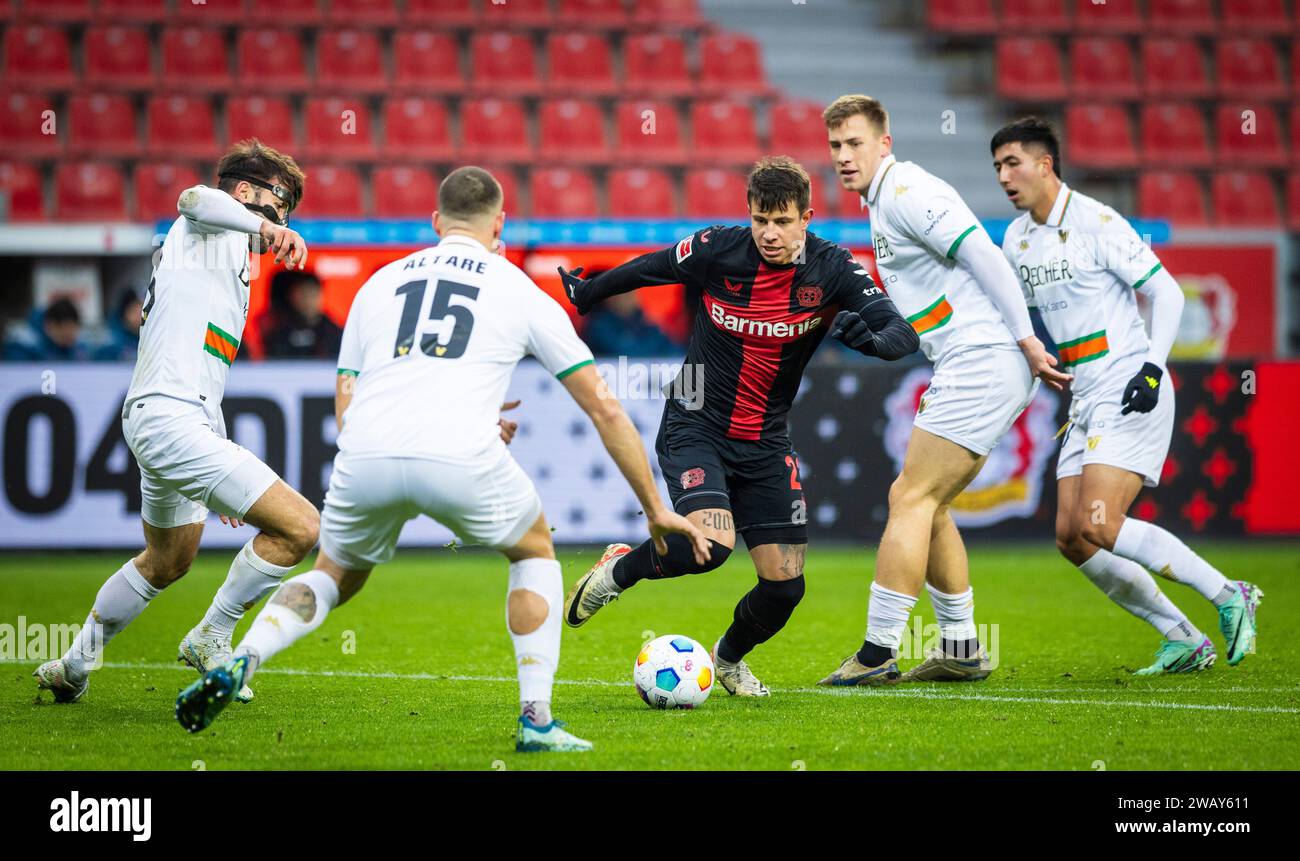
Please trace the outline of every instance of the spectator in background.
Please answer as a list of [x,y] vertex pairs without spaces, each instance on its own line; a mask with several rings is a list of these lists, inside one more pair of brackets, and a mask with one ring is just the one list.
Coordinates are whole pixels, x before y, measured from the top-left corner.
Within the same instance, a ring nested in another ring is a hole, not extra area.
[[634,357],[670,357],[680,353],[682,348],[645,317],[636,294],[630,292],[611,297],[589,314],[583,333],[584,339],[595,355],[616,355]]
[[15,329],[5,341],[3,351],[4,359],[10,361],[76,361],[89,359],[89,351],[82,339],[82,326],[80,314],[72,300],[64,297],[55,300],[44,311],[34,310],[26,324]]
[[139,292],[128,287],[121,292],[113,314],[107,325],[106,339],[94,352],[93,358],[98,361],[134,362],[137,356],[139,346],[143,304]]
[[308,272],[284,270],[273,275],[270,288],[270,311],[261,323],[261,338],[264,355],[268,358],[336,358],[341,344],[342,329],[323,313],[322,284],[315,274]]

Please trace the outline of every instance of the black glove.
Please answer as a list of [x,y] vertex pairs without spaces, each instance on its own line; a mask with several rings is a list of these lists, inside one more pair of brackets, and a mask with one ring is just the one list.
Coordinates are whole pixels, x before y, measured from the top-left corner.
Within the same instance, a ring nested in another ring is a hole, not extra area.
[[865,320],[856,312],[848,310],[840,310],[832,321],[830,336],[857,351],[870,355],[875,355],[874,347],[875,335]]
[[570,272],[561,267],[557,267],[567,297],[570,302],[578,311],[580,315],[585,315],[591,308],[591,304],[586,297],[587,281],[580,277],[584,267],[579,267]]
[[1131,412],[1148,413],[1154,409],[1157,403],[1160,383],[1164,372],[1153,363],[1146,362],[1140,372],[1132,378],[1126,386],[1122,400],[1123,408],[1120,413],[1125,416]]

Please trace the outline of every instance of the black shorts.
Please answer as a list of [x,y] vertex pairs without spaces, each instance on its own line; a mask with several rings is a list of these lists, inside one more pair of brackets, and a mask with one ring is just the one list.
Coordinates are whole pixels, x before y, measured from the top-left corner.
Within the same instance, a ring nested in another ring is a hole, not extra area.
[[732,511],[736,528],[749,548],[772,543],[807,544],[807,506],[798,474],[798,460],[787,436],[751,441],[730,439],[698,423],[678,416],[669,401],[655,442],[658,459],[675,511],[684,516],[698,510],[714,508]]

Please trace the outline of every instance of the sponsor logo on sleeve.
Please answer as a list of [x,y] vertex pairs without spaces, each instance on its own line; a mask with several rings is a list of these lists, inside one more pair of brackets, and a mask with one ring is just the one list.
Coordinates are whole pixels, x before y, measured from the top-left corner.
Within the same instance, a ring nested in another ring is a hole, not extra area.
[[677,263],[681,263],[693,253],[692,245],[694,236],[692,235],[684,238],[677,243],[675,254]]

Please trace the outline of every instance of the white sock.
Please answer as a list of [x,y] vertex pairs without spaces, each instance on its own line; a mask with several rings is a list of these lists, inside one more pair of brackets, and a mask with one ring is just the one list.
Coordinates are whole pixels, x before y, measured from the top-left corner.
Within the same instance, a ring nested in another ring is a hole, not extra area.
[[1180,539],[1158,526],[1127,516],[1115,539],[1114,554],[1139,563],[1155,574],[1191,587],[1216,606],[1221,606],[1237,594],[1238,590],[1225,576],[1185,545]]
[[888,589],[873,581],[869,603],[867,629],[865,638],[868,642],[897,651],[908,623],[917,598]]
[[69,678],[79,680],[101,664],[103,651],[109,641],[129,624],[161,590],[151,585],[138,570],[133,560],[129,560],[103,584],[97,595],[91,611],[70,647],[63,657]]
[[957,595],[942,592],[927,583],[926,588],[929,593],[942,638],[962,643],[977,638],[976,626],[973,620],[974,605],[972,587]]
[[234,657],[250,654],[254,660],[246,680],[266,661],[319,627],[329,612],[337,606],[339,595],[338,587],[332,577],[320,570],[313,570],[296,576],[284,582],[280,588],[284,590],[295,584],[308,588],[314,597],[314,615],[306,621],[297,607],[278,602],[273,598],[259,613],[234,652]]
[[560,653],[563,584],[560,562],[550,559],[532,558],[510,563],[509,570],[508,592],[523,589],[541,596],[548,604],[547,616],[543,623],[530,633],[519,634],[510,629],[507,608],[507,627],[514,646],[520,693],[521,712],[531,714],[535,724],[544,718],[546,723],[550,722],[549,706]]
[[1170,640],[1195,640],[1199,643],[1202,638],[1199,631],[1160,589],[1150,574],[1141,565],[1099,547],[1095,554],[1079,566],[1080,571],[1115,603],[1136,617],[1149,623]]
[[274,565],[260,558],[253,549],[253,540],[251,539],[237,555],[231,565],[226,579],[216,594],[210,607],[202,620],[201,626],[224,638],[232,636],[236,626],[246,611],[279,586],[282,579],[293,567]]

